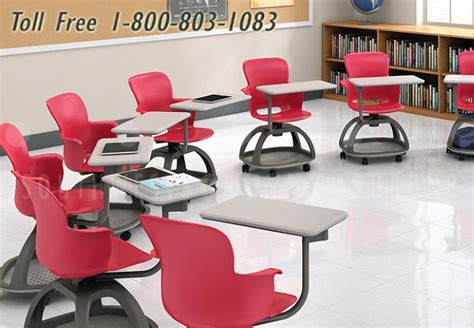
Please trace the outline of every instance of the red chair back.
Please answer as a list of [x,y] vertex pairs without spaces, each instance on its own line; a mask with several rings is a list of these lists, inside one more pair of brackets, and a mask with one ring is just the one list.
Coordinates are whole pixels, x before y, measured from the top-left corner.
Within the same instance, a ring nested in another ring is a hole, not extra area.
[[[460,54],[459,60],[460,74],[467,75],[474,75],[474,51],[467,51]],[[474,85],[458,85],[458,95],[459,101],[469,102],[469,100],[474,98]]]
[[[278,58],[261,58],[257,59],[248,60],[243,63],[243,69],[248,85],[248,86],[241,90],[246,94],[252,97],[249,103],[250,111],[252,116],[258,117],[257,109],[267,108],[267,101],[264,93],[255,90],[258,86],[274,84],[289,83],[289,68],[288,64],[284,59]],[[302,106],[304,98],[304,94],[295,94],[276,96],[272,97],[272,103],[273,107],[280,107],[282,111],[291,110],[302,110]]]
[[49,189],[30,178],[22,176],[14,172],[17,177],[25,187],[33,203],[36,215],[37,224],[36,245],[36,253],[41,264],[47,268],[54,274],[62,278],[73,279],[79,279],[96,275],[107,271],[108,263],[111,252],[111,246],[110,233],[106,232],[93,232],[86,230],[76,230],[69,228],[68,223],[67,216],[64,208],[51,192]]
[[[242,275],[234,272],[234,257],[231,244],[226,235],[213,227],[161,218],[148,215],[142,215],[141,222],[154,247],[155,255],[160,259],[162,266],[162,298],[165,308],[170,315],[178,321],[188,327],[251,327],[266,318],[279,314],[296,301],[296,297],[289,295],[274,292],[274,275],[282,271],[270,269],[251,274]],[[282,303],[278,306],[279,301],[274,301],[281,298]]]
[[[133,93],[137,103],[136,111],[142,114],[147,112],[160,111],[174,111],[169,106],[175,102],[176,102],[173,96],[173,90],[171,82],[167,75],[161,72],[150,72],[132,76],[129,80],[129,85]],[[195,113],[190,116],[189,123],[191,127],[194,123]]]
[[[389,70],[390,66],[388,57],[385,53],[377,52],[365,52],[361,53],[354,53],[350,54],[345,57],[345,66],[348,74],[348,78],[378,77],[389,76]],[[394,102],[399,102],[400,94],[400,86],[386,86],[382,87],[374,87],[364,88],[363,93],[363,100],[376,100],[381,103]],[[347,83],[348,93],[348,104],[353,109],[358,110],[358,99],[359,95],[355,87],[349,82]]]
[[74,93],[63,93],[47,100],[47,107],[57,124],[64,142],[64,162],[68,168],[76,172],[81,172],[85,158],[94,149],[96,140],[91,140],[92,129],[89,121],[86,107],[80,96]]
[[[4,151],[9,159],[13,167],[13,170],[23,175],[29,175],[32,165],[31,160],[25,140],[18,129],[12,124],[5,123],[0,125],[0,146]],[[34,217],[34,212],[33,205],[24,186],[17,179],[15,190],[15,203],[17,208],[23,215],[27,216]]]

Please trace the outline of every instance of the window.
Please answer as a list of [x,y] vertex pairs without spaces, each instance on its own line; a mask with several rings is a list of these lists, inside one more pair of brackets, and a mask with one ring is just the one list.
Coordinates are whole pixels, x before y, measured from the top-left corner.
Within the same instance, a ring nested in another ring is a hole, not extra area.
[[474,18],[474,0],[425,0],[425,6],[426,10],[425,19],[426,23],[442,24],[465,25],[473,25],[474,23],[473,16]]

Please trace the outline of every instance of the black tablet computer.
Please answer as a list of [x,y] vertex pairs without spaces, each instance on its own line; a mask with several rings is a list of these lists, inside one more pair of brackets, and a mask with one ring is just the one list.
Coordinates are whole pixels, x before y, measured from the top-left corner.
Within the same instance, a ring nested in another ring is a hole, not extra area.
[[209,95],[193,99],[194,102],[210,103],[214,103],[226,100],[230,98],[231,98],[231,96],[215,94],[210,94],[212,95]]
[[139,142],[110,142],[112,143],[107,143],[104,147],[102,151],[102,155],[119,155],[134,154],[138,153],[139,149]]
[[139,183],[141,181],[168,176],[171,174],[167,172],[154,167],[148,167],[150,168],[146,168],[135,170],[120,173],[119,176],[130,181],[135,183]]

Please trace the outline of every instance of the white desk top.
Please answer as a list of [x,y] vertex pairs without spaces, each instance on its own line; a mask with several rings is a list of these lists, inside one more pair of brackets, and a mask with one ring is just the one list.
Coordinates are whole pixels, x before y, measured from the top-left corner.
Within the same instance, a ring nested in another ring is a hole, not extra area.
[[268,85],[258,86],[256,89],[259,91],[272,96],[277,95],[298,93],[302,93],[314,91],[320,91],[334,89],[338,86],[324,81],[315,80],[315,81],[296,82],[279,84]]
[[223,107],[229,105],[249,100],[251,97],[247,95],[240,94],[236,94],[224,93],[216,92],[215,94],[232,96],[229,99],[222,101],[210,104],[209,103],[195,102],[193,100],[189,100],[173,104],[170,107],[173,109],[177,109],[186,111],[197,112],[202,112]]
[[[154,193],[146,191],[137,184],[127,180],[121,177],[117,174],[113,174],[102,177],[102,181],[107,184],[118,189],[156,206],[162,206],[176,203],[200,197],[209,195],[215,192],[215,189],[207,185],[201,183],[199,186],[181,190],[180,191],[163,195],[155,195]],[[171,175],[174,172],[169,171]],[[160,170],[164,170],[162,167]]]
[[149,112],[143,114],[128,121],[112,129],[112,132],[118,134],[146,134],[155,135],[160,133],[164,131],[178,123],[190,117],[190,113],[176,112]]
[[354,86],[362,88],[364,87],[387,86],[399,85],[418,84],[422,84],[426,81],[416,76],[412,75],[404,75],[400,76],[392,76],[380,77],[358,78],[352,78],[348,81],[354,85]]
[[449,85],[462,84],[474,84],[474,75],[447,75],[444,80],[444,83]]
[[305,237],[315,237],[347,218],[348,214],[342,211],[275,200],[271,200],[262,198],[245,196],[240,196],[224,202],[202,211],[200,215],[205,219],[239,225],[288,234]]
[[[136,137],[132,138],[112,138],[102,139],[98,141],[89,159],[88,164],[93,167],[113,167],[123,165],[142,164],[146,164],[150,161],[151,155],[153,149],[154,141],[153,137]],[[104,156],[102,153],[105,144],[113,142],[123,142],[126,141],[140,141],[139,152],[135,154],[121,155],[110,155]]]

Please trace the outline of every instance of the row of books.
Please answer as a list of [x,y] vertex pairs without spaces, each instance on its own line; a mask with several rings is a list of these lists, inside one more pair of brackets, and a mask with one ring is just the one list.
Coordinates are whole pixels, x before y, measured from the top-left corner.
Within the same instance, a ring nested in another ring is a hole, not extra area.
[[[451,113],[455,113],[454,104],[454,93],[452,88],[449,88],[447,91],[447,105],[446,112]],[[466,114],[468,113],[460,110],[460,114]],[[474,104],[474,98],[473,98],[469,100],[471,101],[470,102]]]
[[463,52],[467,51],[474,50],[474,47],[466,47],[454,46],[450,46],[449,49],[449,56],[448,54],[449,60],[449,72],[452,73],[459,73],[460,69],[459,68],[459,55]]
[[401,86],[401,102],[405,105],[415,107],[423,108],[431,110],[437,111],[439,107],[439,94],[438,87],[434,85],[428,84],[423,85],[415,85]]
[[332,58],[336,58],[343,59],[346,55],[350,53],[363,52],[373,52],[377,51],[377,46],[376,37],[370,36],[359,35],[349,34],[332,34]]
[[386,48],[388,56],[389,56],[391,65],[412,68],[437,71],[438,67],[438,45],[434,42],[425,42],[405,40],[387,40]]
[[348,74],[344,72],[336,71],[332,70],[334,71],[331,71],[331,78],[330,76],[331,81],[330,82],[337,85],[337,88],[331,92],[340,95],[347,96],[347,88],[342,86],[339,82],[348,78]]

